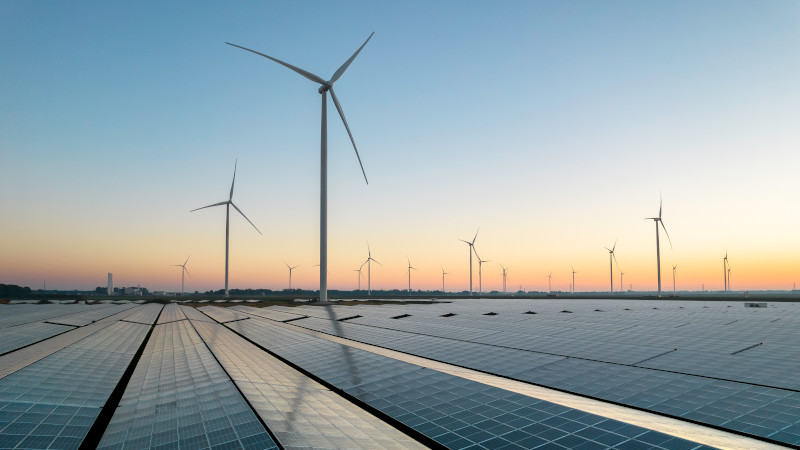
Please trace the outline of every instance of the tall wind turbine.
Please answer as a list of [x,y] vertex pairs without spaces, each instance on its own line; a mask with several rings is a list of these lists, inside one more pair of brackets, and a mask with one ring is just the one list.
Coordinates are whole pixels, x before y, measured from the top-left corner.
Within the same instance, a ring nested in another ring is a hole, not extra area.
[[445,275],[450,274],[444,271],[443,266],[442,265],[442,291],[444,294],[445,290]]
[[552,293],[551,284],[552,270],[549,275],[548,273],[548,293]]
[[661,282],[660,259],[659,229],[659,222],[664,230],[666,235],[667,235],[670,246],[672,248],[671,240],[661,218],[662,214],[662,208],[663,200],[660,199],[659,213],[658,217],[646,218],[644,220],[654,220],[656,229],[656,236],[657,258],[658,291],[658,297],[662,296],[661,295]]
[[287,267],[289,270],[289,290],[293,289],[292,288],[292,271],[298,267],[300,266],[293,266],[295,267],[289,266],[284,260],[284,263]]
[[623,273],[620,269],[620,292],[624,292],[624,285],[623,281],[624,271]]
[[575,275],[577,272],[575,271],[573,266],[571,266],[572,272],[572,292],[574,295],[575,291]]
[[503,265],[498,263],[500,266],[502,270],[503,282],[503,292],[506,293],[507,277],[507,272],[509,268],[505,268]]
[[472,283],[473,279],[472,270],[472,255],[476,238],[480,228],[479,226],[472,241],[467,241],[459,238],[459,240],[469,245],[469,290],[471,296],[472,294]]
[[[364,264],[367,264],[368,270],[368,295],[371,295],[371,262],[373,261],[380,265],[382,264],[378,262],[378,261],[371,257],[371,251],[368,242],[368,257],[365,261]],[[362,266],[363,267],[363,263]]]
[[181,267],[182,269],[181,274],[182,272],[181,283],[181,294],[183,297],[184,293],[184,278],[185,274],[188,274],[188,269],[186,269],[186,265],[188,262],[189,257],[187,257],[186,262],[185,260],[184,264],[178,265],[173,265],[171,266]]
[[418,270],[412,266],[410,262],[410,260],[407,256],[408,262],[408,292],[411,293],[411,270]]
[[327,93],[329,92],[349,136],[366,182],[368,182],[359,154],[339,101],[333,89],[333,85],[342,75],[371,38],[374,33],[372,33],[362,45],[327,81],[314,74],[262,53],[231,43],[226,44],[257,54],[282,65],[290,69],[309,80],[319,84],[318,92],[321,96],[321,146],[320,187],[321,191],[320,200],[320,261],[321,266],[320,275],[320,301],[327,302],[327,161]]
[[232,201],[234,189],[236,169],[239,160],[236,160],[232,184],[228,200],[220,202],[214,204],[191,210],[191,212],[211,207],[225,205],[226,207],[226,240],[225,263],[225,298],[229,298],[228,279],[229,257],[229,224],[230,206],[232,206],[254,227],[259,234],[263,234],[260,231],[250,220]]
[[674,265],[672,266],[673,270],[673,297],[676,293],[676,271],[677,265]]
[[609,251],[610,273],[610,283],[611,293],[613,293],[613,262],[616,261],[615,252],[614,254],[616,244],[616,240],[614,246],[610,249],[606,248],[608,247],[604,247],[604,248]]

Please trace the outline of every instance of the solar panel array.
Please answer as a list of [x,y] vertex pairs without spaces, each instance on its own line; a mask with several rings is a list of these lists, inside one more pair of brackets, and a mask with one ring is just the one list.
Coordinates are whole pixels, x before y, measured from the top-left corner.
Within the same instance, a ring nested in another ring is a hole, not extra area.
[[[297,447],[408,448],[435,445],[458,448],[704,448],[698,443],[508,390],[508,378],[790,445],[800,445],[800,327],[800,308],[793,304],[775,304],[765,309],[744,309],[740,302],[556,300],[541,301],[467,300],[437,304],[332,306],[196,308],[174,305],[0,305],[0,448],[74,448],[98,438],[100,448],[293,448]],[[379,347],[505,377],[506,383],[490,385],[412,358],[388,357]],[[350,340],[326,339],[319,332]],[[356,341],[376,346],[357,348]]]
[[[297,307],[293,314],[313,317],[295,320],[291,324],[453,364],[691,420],[789,444],[800,445],[800,394],[797,390],[800,356],[795,344],[798,340],[798,309],[792,304],[781,304],[765,314],[744,309],[741,303],[633,302],[550,301],[540,302],[464,302],[451,304],[419,305]],[[761,347],[776,349],[777,358],[758,351]],[[335,320],[356,315],[363,316],[345,321]],[[406,332],[406,338],[398,338],[398,332]],[[288,314],[287,308],[274,308]]]

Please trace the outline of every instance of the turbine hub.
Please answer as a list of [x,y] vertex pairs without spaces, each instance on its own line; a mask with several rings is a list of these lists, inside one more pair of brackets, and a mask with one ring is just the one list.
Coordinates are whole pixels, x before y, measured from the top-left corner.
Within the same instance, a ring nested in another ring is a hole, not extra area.
[[318,90],[318,93],[322,94],[323,92],[327,92],[330,88],[331,86],[327,84],[322,84]]

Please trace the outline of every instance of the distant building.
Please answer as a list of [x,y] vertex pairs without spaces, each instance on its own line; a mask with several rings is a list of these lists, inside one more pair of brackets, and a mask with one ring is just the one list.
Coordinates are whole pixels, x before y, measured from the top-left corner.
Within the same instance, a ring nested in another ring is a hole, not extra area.
[[113,275],[112,273],[108,273],[108,277],[107,294],[108,296],[114,295],[113,280]]

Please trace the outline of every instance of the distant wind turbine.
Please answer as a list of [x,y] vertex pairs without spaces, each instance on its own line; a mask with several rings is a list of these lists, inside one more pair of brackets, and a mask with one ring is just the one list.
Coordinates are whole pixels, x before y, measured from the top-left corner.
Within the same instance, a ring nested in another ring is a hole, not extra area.
[[358,289],[360,292],[360,282],[361,278],[363,278],[362,270],[363,264],[357,269],[354,269],[354,271],[358,272]]
[[620,292],[624,291],[624,285],[623,281],[624,271],[623,273],[620,269]]
[[361,46],[327,81],[314,74],[262,53],[234,44],[226,42],[228,44],[267,58],[288,68],[309,80],[320,85],[318,91],[321,95],[321,166],[320,187],[321,191],[320,200],[320,259],[321,263],[320,278],[320,301],[327,301],[327,173],[327,93],[329,92],[349,136],[366,182],[368,181],[355,144],[353,137],[346,120],[341,106],[333,89],[333,85],[342,75],[371,38],[374,33],[372,33]]
[[503,282],[503,292],[506,293],[507,277],[507,272],[509,268],[505,268],[503,265],[498,263],[500,266],[502,270]]
[[475,241],[480,228],[479,226],[472,241],[467,241],[459,238],[459,240],[469,245],[469,290],[471,296],[473,291],[472,286],[473,279],[472,270],[472,257],[474,246]]
[[229,224],[230,206],[232,206],[254,227],[259,234],[263,234],[260,231],[250,220],[232,201],[234,189],[236,169],[239,160],[236,160],[232,184],[229,196],[229,200],[220,202],[214,204],[191,210],[191,212],[211,207],[225,205],[226,207],[226,240],[225,263],[225,298],[229,298],[228,279],[229,257]]
[[478,254],[473,244],[472,248],[478,261],[479,267],[479,296],[482,292],[482,264],[485,262],[490,262],[490,260],[482,260]]
[[729,276],[728,263],[728,258],[727,249],[725,255],[723,259],[723,267],[724,287],[724,291],[728,291],[729,289],[728,280]]
[[572,272],[572,289],[573,295],[575,292],[575,275],[577,272],[575,271],[573,266],[571,266]]
[[677,294],[676,293],[676,271],[677,265],[674,265],[672,266],[673,270],[673,295]]
[[300,266],[293,266],[295,267],[289,266],[284,260],[284,263],[287,267],[289,271],[289,290],[293,289],[292,288],[292,271],[298,267]]
[[410,262],[410,260],[407,256],[408,262],[408,291],[410,294],[411,290],[411,270],[418,270],[412,266]]
[[656,236],[657,258],[657,265],[658,287],[658,297],[662,296],[661,295],[661,282],[660,259],[659,229],[659,222],[664,230],[670,244],[671,249],[672,247],[671,240],[667,231],[663,223],[662,216],[662,208],[663,200],[660,199],[659,213],[658,217],[646,218],[644,220],[654,220],[656,228]]
[[[382,264],[378,262],[378,261],[371,257],[371,252],[370,247],[368,242],[368,257],[365,261],[364,264],[367,264],[368,270],[368,296],[371,295],[371,262],[373,261],[380,265],[382,265]],[[362,266],[363,267],[363,263]]]
[[442,291],[444,294],[445,290],[445,275],[450,274],[444,271],[443,266],[442,265]]
[[548,293],[552,293],[551,284],[552,270],[549,275],[548,273]]
[[185,260],[184,264],[178,265],[173,265],[171,266],[181,267],[182,269],[181,274],[182,272],[181,283],[181,294],[183,297],[184,293],[184,278],[185,274],[188,274],[188,269],[185,267],[188,262],[189,257],[187,257],[186,262]]
[[613,262],[616,261],[615,252],[614,254],[616,243],[617,243],[615,240],[614,246],[610,249],[606,248],[608,247],[604,247],[604,248],[609,251],[610,273],[610,283],[611,293],[613,293]]

